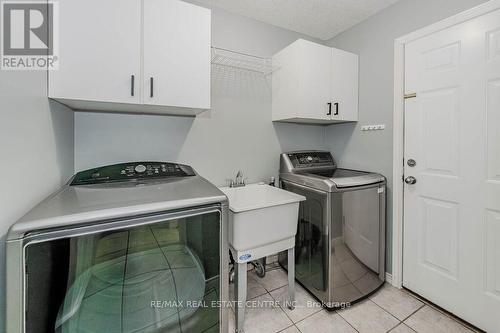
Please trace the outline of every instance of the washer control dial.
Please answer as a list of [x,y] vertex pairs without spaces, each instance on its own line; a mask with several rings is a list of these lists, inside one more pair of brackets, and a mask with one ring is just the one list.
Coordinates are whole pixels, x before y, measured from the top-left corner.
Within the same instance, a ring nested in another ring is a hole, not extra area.
[[135,167],[135,171],[138,173],[142,173],[146,171],[146,166],[145,166],[141,164],[140,164]]

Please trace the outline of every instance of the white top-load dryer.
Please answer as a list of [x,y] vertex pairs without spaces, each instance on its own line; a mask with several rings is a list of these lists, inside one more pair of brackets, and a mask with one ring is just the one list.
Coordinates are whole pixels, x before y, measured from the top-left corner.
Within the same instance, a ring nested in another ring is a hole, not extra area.
[[100,167],[78,173],[63,187],[38,205],[10,228],[7,238],[7,316],[6,331],[10,333],[139,332],[179,331],[188,332],[227,332],[227,307],[220,306],[228,297],[227,198],[219,189],[200,176],[189,166],[163,162],[135,162]]

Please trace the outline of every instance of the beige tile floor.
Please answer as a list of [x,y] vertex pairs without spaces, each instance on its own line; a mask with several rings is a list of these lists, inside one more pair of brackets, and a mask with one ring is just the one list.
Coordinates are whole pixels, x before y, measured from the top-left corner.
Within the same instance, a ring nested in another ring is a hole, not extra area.
[[[268,271],[263,279],[258,278],[253,271],[249,271],[248,286],[248,299],[253,300],[255,304],[267,304],[264,308],[258,306],[246,309],[246,316],[244,328],[245,333],[354,333],[381,333],[385,332],[398,333],[414,332],[427,333],[475,332],[467,327],[457,319],[422,301],[406,291],[397,289],[387,284],[370,297],[346,309],[330,312],[323,309],[317,305],[314,298],[297,283],[296,292],[297,307],[293,310],[279,304],[287,299],[287,282],[286,273],[278,267]],[[230,310],[229,332],[234,332],[234,312]],[[234,285],[230,285],[230,296],[234,295]]]

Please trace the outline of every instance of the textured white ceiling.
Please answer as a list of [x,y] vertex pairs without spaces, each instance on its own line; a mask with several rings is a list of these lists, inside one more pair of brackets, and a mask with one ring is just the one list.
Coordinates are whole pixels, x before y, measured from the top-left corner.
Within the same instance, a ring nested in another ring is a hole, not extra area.
[[198,0],[198,2],[224,9],[230,12],[238,14],[271,24],[277,26],[321,39],[327,40],[354,25],[360,22],[384,8],[398,1],[399,0]]

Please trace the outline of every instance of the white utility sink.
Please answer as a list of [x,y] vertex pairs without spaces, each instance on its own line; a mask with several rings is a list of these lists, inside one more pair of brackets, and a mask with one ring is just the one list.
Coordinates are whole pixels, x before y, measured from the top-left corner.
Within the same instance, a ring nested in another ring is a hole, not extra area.
[[236,287],[235,291],[236,303],[236,332],[243,332],[247,286],[247,262],[287,250],[288,254],[288,283],[289,307],[293,309],[295,301],[295,289],[294,285],[295,269],[295,259],[294,250],[298,219],[299,203],[307,199],[303,196],[264,184],[253,184],[240,187],[225,187],[221,189],[229,199],[229,245],[236,263],[235,268]]
[[229,218],[229,243],[235,260],[239,263],[255,260],[284,250],[294,246],[297,227],[299,202],[307,199],[303,196],[264,184],[251,184],[241,187],[224,187],[220,189],[228,196],[230,209]]

